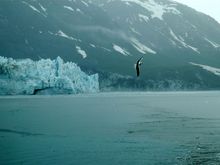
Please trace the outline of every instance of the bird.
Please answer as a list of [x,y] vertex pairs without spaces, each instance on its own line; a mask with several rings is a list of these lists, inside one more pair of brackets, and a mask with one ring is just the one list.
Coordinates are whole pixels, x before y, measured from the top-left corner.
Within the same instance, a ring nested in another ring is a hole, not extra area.
[[137,73],[137,77],[139,77],[140,73],[140,69],[139,66],[141,66],[143,58],[143,56],[138,60],[137,61],[135,67]]

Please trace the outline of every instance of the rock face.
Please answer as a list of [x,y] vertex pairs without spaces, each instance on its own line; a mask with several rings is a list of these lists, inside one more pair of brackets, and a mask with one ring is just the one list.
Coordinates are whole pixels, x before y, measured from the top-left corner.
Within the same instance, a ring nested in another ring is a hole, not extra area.
[[[171,0],[1,0],[0,5],[0,55],[17,59],[29,58],[36,61],[40,58],[47,58],[54,59],[59,55],[66,61],[72,61],[78,64],[83,71],[90,73],[99,73],[100,87],[102,89],[164,89],[220,89],[220,76],[207,71],[197,65],[192,65],[192,63],[209,66],[220,69],[220,24],[212,18],[191,8]],[[142,56],[144,56],[143,64],[141,70],[141,75],[138,80],[133,66],[136,60]]]
[[17,60],[10,58],[0,57],[0,95],[11,95],[26,94],[30,95],[37,94],[67,94],[88,93],[99,92],[99,87],[98,74],[88,75],[82,71],[75,63],[69,62],[64,63],[62,59],[58,57],[54,60],[46,59],[42,59],[38,61],[34,61],[29,59]]

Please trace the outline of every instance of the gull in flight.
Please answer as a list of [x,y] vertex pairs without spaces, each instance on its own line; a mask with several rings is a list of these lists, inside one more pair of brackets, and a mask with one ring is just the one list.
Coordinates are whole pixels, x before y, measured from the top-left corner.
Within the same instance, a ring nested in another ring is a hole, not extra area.
[[138,59],[135,65],[135,68],[137,73],[137,77],[139,77],[140,73],[140,69],[139,66],[141,66],[143,58],[142,56],[139,60]]

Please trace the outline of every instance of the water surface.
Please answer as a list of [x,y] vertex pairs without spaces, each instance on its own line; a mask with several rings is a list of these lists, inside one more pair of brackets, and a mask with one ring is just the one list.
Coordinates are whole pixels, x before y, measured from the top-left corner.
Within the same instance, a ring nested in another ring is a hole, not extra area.
[[132,165],[137,164],[142,165],[169,164],[216,164],[220,164],[220,92],[121,92],[117,93],[103,93],[86,95],[68,96],[27,96],[5,97],[0,97],[0,164],[57,164],[96,165],[110,165],[114,164],[127,165]]

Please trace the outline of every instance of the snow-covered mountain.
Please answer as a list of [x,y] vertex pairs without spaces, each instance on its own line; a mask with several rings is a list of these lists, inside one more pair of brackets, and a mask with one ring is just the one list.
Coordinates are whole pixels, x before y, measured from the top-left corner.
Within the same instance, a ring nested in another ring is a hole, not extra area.
[[62,59],[58,57],[54,60],[46,59],[42,59],[36,62],[30,59],[16,60],[10,58],[0,57],[0,95],[6,95],[27,94],[31,95],[32,94],[67,94],[88,93],[99,92],[99,87],[98,74],[91,75],[89,76],[83,72],[81,70],[75,63],[70,62],[64,63]]
[[[220,76],[208,71],[197,65],[192,64],[206,65],[214,68],[220,68],[220,25],[212,18],[191,8],[171,0],[61,0],[57,1],[51,0],[2,0],[0,3],[0,41],[1,45],[0,50],[0,55],[8,57],[37,59],[42,58],[55,58],[60,55],[64,60],[76,62],[82,69],[88,73],[99,73],[101,89],[117,88],[164,89],[186,89],[190,88],[197,89],[216,89],[220,87]],[[137,79],[135,76],[134,63],[140,56],[144,56],[144,63],[141,68],[141,77]]]

